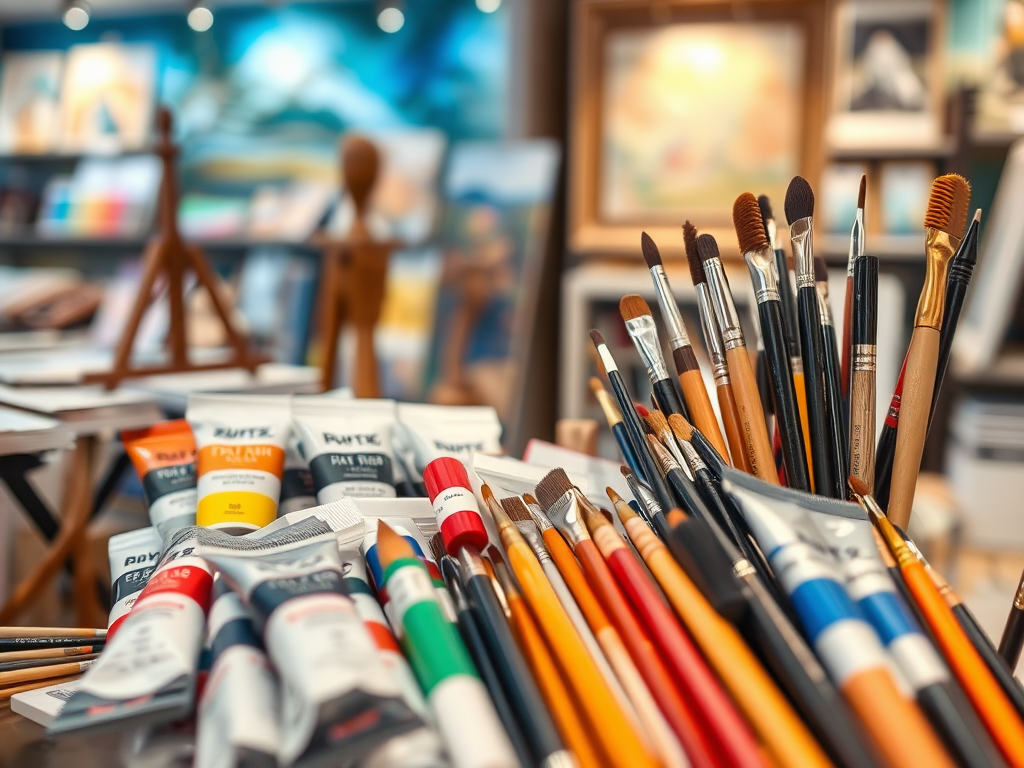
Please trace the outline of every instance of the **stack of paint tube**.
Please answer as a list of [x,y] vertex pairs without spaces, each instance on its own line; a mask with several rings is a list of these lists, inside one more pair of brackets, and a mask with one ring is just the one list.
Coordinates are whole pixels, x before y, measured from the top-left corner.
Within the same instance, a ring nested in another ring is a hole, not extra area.
[[369,768],[659,767],[980,766],[1024,765],[1023,691],[956,632],[957,617],[912,543],[900,536],[865,498],[862,506],[769,485],[720,461],[699,432],[657,435],[678,508],[666,509],[643,477],[625,471],[632,496],[589,487],[586,478],[500,456],[500,428],[494,410],[399,404],[324,396],[269,397],[193,396],[184,419],[121,436],[145,487],[153,527],[111,538],[110,557],[116,595],[105,652],[75,685],[49,728],[52,734],[168,727],[194,745],[196,766],[362,766]]

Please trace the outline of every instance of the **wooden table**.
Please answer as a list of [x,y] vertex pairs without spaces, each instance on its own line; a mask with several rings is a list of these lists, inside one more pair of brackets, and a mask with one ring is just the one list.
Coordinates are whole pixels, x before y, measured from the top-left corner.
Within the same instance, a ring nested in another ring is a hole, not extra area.
[[122,733],[113,733],[94,735],[63,736],[59,738],[46,737],[44,728],[11,711],[6,703],[0,707],[0,768],[110,768],[126,765],[122,756]]

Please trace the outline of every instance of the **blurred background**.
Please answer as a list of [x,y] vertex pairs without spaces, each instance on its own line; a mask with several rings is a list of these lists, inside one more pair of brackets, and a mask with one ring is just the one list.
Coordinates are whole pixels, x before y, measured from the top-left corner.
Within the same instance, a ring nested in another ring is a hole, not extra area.
[[[381,158],[364,220],[371,238],[388,245],[386,291],[374,334],[382,395],[403,400],[495,405],[502,417],[507,452],[519,456],[530,438],[552,439],[558,417],[602,418],[586,384],[595,369],[586,330],[601,328],[641,403],[650,385],[617,315],[623,293],[653,294],[638,249],[642,229],[655,236],[694,339],[701,337],[678,229],[684,219],[717,236],[725,257],[739,259],[731,224],[731,202],[742,190],[770,195],[784,243],[783,196],[793,174],[806,175],[816,192],[815,247],[829,262],[834,302],[843,295],[849,238],[861,174],[867,175],[867,252],[881,258],[878,413],[885,413],[903,359],[924,274],[922,220],[931,182],[939,173],[960,172],[973,184],[972,210],[983,209],[981,257],[928,444],[914,530],[996,636],[1024,559],[1024,533],[1016,501],[1024,496],[1024,324],[1020,288],[1024,258],[1024,96],[1024,2],[1015,0],[303,0],[0,0],[0,331],[0,385],[10,388],[73,377],[111,356],[137,294],[144,246],[159,226],[158,108],[171,113],[178,227],[185,241],[199,245],[227,287],[236,320],[271,361],[317,366],[323,358],[318,304],[324,251],[349,233],[358,217],[342,171],[341,149],[354,134],[369,138]],[[187,321],[192,345],[217,349],[227,341],[205,290],[187,291]],[[114,504],[93,525],[98,548],[141,503],[136,479],[127,476],[113,491]],[[161,350],[170,314],[158,296],[143,319],[134,346],[139,355]],[[352,381],[354,332],[343,329],[335,373],[339,386]],[[36,537],[8,499],[11,540]],[[44,373],[25,363],[26,350],[52,348]],[[751,301],[744,269],[731,279],[741,307]],[[44,473],[33,480],[42,496],[60,494]],[[2,570],[24,568],[12,551],[0,555]],[[611,435],[602,434],[599,453],[615,457]]]

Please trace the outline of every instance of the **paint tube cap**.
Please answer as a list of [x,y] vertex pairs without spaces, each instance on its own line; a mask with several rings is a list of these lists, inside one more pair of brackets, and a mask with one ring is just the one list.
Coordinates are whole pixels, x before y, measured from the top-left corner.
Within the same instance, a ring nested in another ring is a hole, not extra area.
[[423,473],[425,485],[436,516],[446,550],[451,554],[467,546],[472,546],[481,551],[487,547],[488,535],[464,465],[457,459],[449,457],[440,457],[427,464]]

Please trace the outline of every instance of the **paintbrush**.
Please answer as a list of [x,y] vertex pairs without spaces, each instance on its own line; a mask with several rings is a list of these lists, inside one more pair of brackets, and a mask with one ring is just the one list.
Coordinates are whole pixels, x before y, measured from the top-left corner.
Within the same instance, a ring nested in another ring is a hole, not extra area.
[[655,242],[645,233],[641,234],[642,253],[651,275],[659,305],[669,338],[669,345],[671,349],[686,407],[693,421],[700,426],[721,451],[725,452],[725,442],[707,392],[696,356],[662,263],[661,257]]
[[998,652],[1011,670],[1016,669],[1024,643],[1024,573],[1022,573],[1021,579],[1015,594],[1000,641],[998,648]]
[[835,452],[835,434],[830,424],[826,394],[825,365],[818,294],[815,286],[812,230],[814,199],[812,190],[806,180],[798,176],[791,181],[786,195],[785,210],[790,226],[790,234],[796,274],[799,329],[802,353],[811,447],[811,467],[814,478],[814,489],[817,494],[840,498],[846,495]]
[[701,258],[715,313],[722,335],[739,421],[751,474],[774,484],[779,483],[767,431],[765,417],[738,315],[720,257],[717,243],[713,237],[705,234],[698,237],[696,243],[697,254]]
[[848,474],[848,456],[847,417],[844,409],[840,377],[841,365],[829,295],[828,273],[824,258],[814,256],[814,281],[820,304],[819,309],[827,387],[826,396],[830,420],[834,426],[836,441],[835,449],[839,459],[838,467],[842,478]]
[[632,340],[644,364],[652,384],[654,396],[659,408],[667,412],[678,413],[685,412],[662,355],[662,349],[657,330],[650,308],[641,296],[634,294],[624,296],[620,301],[619,307],[627,332]]
[[720,327],[714,312],[711,290],[707,283],[703,262],[697,252],[696,241],[698,236],[695,228],[688,220],[682,227],[685,250],[692,280],[697,297],[702,329],[716,387],[716,391],[728,446],[728,452],[719,446],[718,451],[727,462],[731,459],[733,464],[745,471],[749,471],[744,440],[739,425],[739,420]]
[[850,475],[859,478],[869,490],[873,488],[875,461],[876,362],[878,258],[871,255],[857,258],[854,267],[852,309],[852,360],[851,385],[849,398],[850,424]]
[[614,402],[602,383],[597,377],[590,377],[589,385],[603,412],[610,429],[617,442],[624,461],[636,471],[639,471],[639,461],[634,452],[624,425],[622,413]]
[[[670,492],[660,476],[655,462],[648,449],[643,426],[636,412],[616,363],[601,335],[597,330],[591,329],[590,335],[604,367],[618,404],[632,444],[643,469],[644,476],[648,480],[662,504],[667,508],[672,505]],[[656,517],[652,524],[664,530],[664,520]]]
[[668,450],[679,466],[686,466],[686,461],[681,452],[680,447],[677,443],[664,413],[656,409],[647,413],[644,419],[649,430],[647,438],[655,438],[655,442],[660,441],[660,445],[664,450]]
[[840,379],[842,396],[848,407],[852,385],[851,355],[857,354],[851,350],[852,327],[854,312],[854,282],[856,261],[864,256],[865,248],[865,220],[866,176],[862,175],[859,186],[857,208],[851,231],[847,269],[846,289],[844,303],[843,336],[841,346],[841,366]]
[[905,529],[909,523],[926,436],[936,380],[939,346],[949,265],[964,233],[970,196],[970,186],[964,178],[955,174],[947,174],[936,179],[932,187],[925,219],[926,243],[926,275],[915,317],[915,326],[906,360],[905,376],[887,514],[896,526]]
[[781,444],[783,463],[790,487],[811,491],[800,417],[794,389],[792,371],[774,253],[766,237],[760,210],[757,201],[751,193],[744,193],[736,199],[733,209],[733,220],[740,247],[748,266],[754,287],[770,386],[770,394]]

